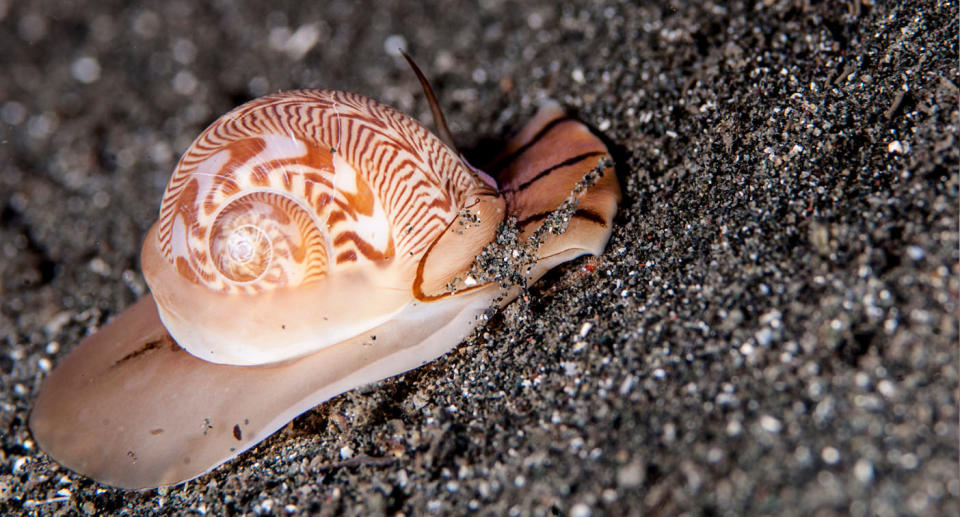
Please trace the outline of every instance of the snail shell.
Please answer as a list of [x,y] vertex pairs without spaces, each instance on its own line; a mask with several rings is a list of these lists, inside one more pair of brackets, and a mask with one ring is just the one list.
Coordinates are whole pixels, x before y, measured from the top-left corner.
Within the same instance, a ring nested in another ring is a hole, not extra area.
[[[143,270],[166,328],[180,345],[201,359],[224,364],[248,365],[278,362],[312,353],[383,323],[409,304],[439,294],[451,274],[466,269],[505,216],[504,201],[446,145],[412,119],[372,99],[343,91],[291,91],[257,99],[223,116],[200,135],[180,160],[163,197],[159,219],[148,235],[142,251]],[[457,239],[465,253],[457,261],[435,260],[419,276],[416,271],[431,247],[465,211],[480,221],[469,226],[470,240]]]
[[[500,187],[471,168],[451,149],[409,117],[373,100],[346,92],[304,90],[271,95],[243,105],[214,122],[184,154],[164,194],[159,220],[146,236],[141,265],[152,292],[80,344],[46,380],[31,415],[30,428],[41,447],[62,464],[106,484],[127,488],[146,488],[179,483],[198,476],[255,445],[301,413],[344,391],[415,368],[450,350],[474,329],[486,309],[511,302],[517,291],[504,291],[496,282],[451,288],[469,269],[482,248],[494,241],[498,226],[508,216],[515,218],[524,237],[531,237],[585,175],[610,156],[604,144],[583,125],[565,115],[554,102],[546,104],[491,165]],[[583,192],[563,234],[547,233],[527,274],[533,282],[556,264],[583,254],[600,254],[607,243],[620,192],[610,167]]]

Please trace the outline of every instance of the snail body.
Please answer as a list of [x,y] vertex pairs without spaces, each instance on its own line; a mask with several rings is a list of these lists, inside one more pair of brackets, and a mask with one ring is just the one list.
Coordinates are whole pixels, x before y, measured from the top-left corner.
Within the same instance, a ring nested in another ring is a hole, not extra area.
[[583,254],[600,254],[608,239],[620,192],[605,145],[583,125],[565,115],[555,103],[547,104],[511,142],[490,168],[500,184],[471,167],[449,146],[412,119],[368,97],[331,90],[299,90],[259,98],[224,115],[203,132],[183,155],[164,193],[159,219],[147,234],[141,253],[142,270],[152,292],[96,333],[83,340],[46,380],[30,417],[30,428],[41,447],[63,465],[109,485],[137,489],[176,484],[203,474],[266,438],[299,414],[347,390],[424,365],[457,345],[482,319],[484,311],[510,302],[517,294],[493,281],[477,281],[468,275],[478,254],[495,240],[498,227],[509,217],[515,219],[523,237],[531,237],[587,173],[605,162],[600,178],[576,195],[578,204],[562,234],[545,234],[526,275],[531,283],[557,264]]

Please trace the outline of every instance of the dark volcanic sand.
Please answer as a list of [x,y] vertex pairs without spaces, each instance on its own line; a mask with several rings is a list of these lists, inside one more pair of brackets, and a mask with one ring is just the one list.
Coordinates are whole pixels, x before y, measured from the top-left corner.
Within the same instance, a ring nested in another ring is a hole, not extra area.
[[[644,9],[610,2],[557,8],[554,2],[446,2],[426,8],[419,2],[275,2],[198,8],[184,1],[135,5],[52,1],[0,3],[0,372],[0,513],[122,514],[243,513],[573,515],[607,514],[780,515],[958,515],[958,477],[958,4],[945,2],[777,2],[718,4],[679,1]],[[537,99],[553,96],[603,132],[615,144],[625,196],[608,249],[588,273],[581,259],[550,275],[481,332],[429,367],[342,396],[307,414],[242,457],[182,487],[138,493],[107,489],[61,468],[34,445],[25,423],[33,398],[47,373],[78,341],[144,293],[137,252],[178,155],[214,117],[255,96],[281,89],[329,86],[368,94],[428,122],[428,108],[406,63],[384,50],[402,37],[433,81],[456,135],[477,160],[532,114]]]

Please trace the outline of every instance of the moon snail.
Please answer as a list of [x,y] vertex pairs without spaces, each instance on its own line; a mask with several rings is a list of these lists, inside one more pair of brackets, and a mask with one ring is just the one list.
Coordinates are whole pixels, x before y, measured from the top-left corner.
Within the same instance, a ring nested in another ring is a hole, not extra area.
[[[107,485],[137,490],[181,483],[209,471],[265,439],[296,416],[345,391],[416,368],[451,350],[481,322],[485,310],[512,302],[519,290],[474,272],[478,255],[495,247],[498,230],[505,221],[514,221],[523,240],[537,244],[522,275],[532,283],[557,264],[585,255],[603,252],[621,195],[608,149],[588,128],[548,101],[483,173],[458,155],[429,85],[414,64],[431,106],[441,139],[404,114],[365,96],[334,90],[296,90],[269,95],[244,104],[214,121],[183,154],[165,190],[157,221],[148,232],[141,251],[141,267],[151,292],[83,342],[45,380],[28,422],[34,437],[43,450],[64,466]],[[564,233],[546,232],[540,227],[560,206],[572,202]]]

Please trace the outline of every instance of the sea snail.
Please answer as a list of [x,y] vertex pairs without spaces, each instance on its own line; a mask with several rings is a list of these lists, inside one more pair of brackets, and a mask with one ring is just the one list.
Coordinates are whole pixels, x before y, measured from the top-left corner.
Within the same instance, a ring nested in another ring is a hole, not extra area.
[[39,446],[64,466],[110,486],[138,489],[177,484],[199,476],[255,445],[301,413],[345,391],[416,368],[451,350],[476,327],[484,310],[511,302],[517,291],[468,276],[476,256],[494,239],[503,220],[514,217],[524,237],[530,237],[590,171],[602,171],[597,181],[575,192],[576,207],[563,234],[547,234],[525,274],[531,283],[555,265],[581,255],[602,253],[621,194],[606,146],[584,126],[549,102],[510,142],[490,170],[497,180],[473,168],[455,151],[429,86],[415,67],[430,100],[437,125],[449,145],[404,114],[362,95],[330,90],[287,91],[256,99],[220,117],[192,143],[180,160],[164,193],[159,217],[144,241],[140,263],[151,293],[81,343],[45,381],[30,417],[30,427]]

